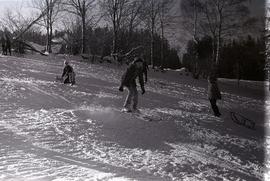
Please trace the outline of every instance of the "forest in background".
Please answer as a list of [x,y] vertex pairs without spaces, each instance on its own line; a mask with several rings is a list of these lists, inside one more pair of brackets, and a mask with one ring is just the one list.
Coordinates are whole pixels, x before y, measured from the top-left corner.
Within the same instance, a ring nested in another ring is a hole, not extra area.
[[[169,68],[174,69],[185,67],[192,72],[194,78],[206,77],[213,63],[219,66],[219,77],[255,80],[265,80],[265,72],[266,44],[264,17],[255,17],[250,14],[249,0],[182,0],[179,9],[181,13],[181,17],[173,17],[170,12],[176,3],[172,0],[152,0],[148,1],[140,0],[32,0],[32,5],[35,9],[35,16],[28,18],[24,17],[20,12],[7,11],[5,17],[1,20],[2,34],[8,31],[10,35],[20,42],[29,41],[44,46],[44,52],[52,53],[54,44],[62,45],[59,53],[63,53],[76,55],[85,54],[89,55],[121,57],[132,50],[138,48],[129,59],[135,56],[142,56],[152,68],[159,69]],[[180,52],[175,47],[171,47],[166,35],[170,26],[175,18],[179,19],[184,31],[188,33],[189,40],[186,44],[185,52]],[[14,50],[22,49],[22,46],[14,41]]]

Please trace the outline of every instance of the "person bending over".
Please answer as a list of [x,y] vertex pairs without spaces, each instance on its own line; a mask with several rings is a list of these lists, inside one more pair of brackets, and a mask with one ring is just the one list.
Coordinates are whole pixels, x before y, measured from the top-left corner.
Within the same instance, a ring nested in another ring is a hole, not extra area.
[[[139,112],[138,107],[138,94],[136,82],[137,77],[139,79],[139,83],[141,87],[142,93],[143,95],[145,92],[143,76],[144,67],[143,66],[143,60],[140,58],[135,58],[133,62],[129,65],[122,77],[121,84],[119,88],[119,91],[123,92],[125,86],[128,90],[128,94],[125,101],[124,106],[125,107],[121,110],[124,112],[131,112],[132,110],[132,108],[134,112]],[[133,105],[131,105],[132,103],[133,101]]]

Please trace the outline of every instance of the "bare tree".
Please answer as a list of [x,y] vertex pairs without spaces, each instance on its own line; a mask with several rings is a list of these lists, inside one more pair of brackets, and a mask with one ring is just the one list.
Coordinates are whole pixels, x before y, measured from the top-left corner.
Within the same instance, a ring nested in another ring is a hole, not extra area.
[[188,32],[192,38],[195,46],[196,48],[193,49],[193,56],[195,64],[193,70],[192,69],[193,76],[194,78],[198,78],[199,76],[198,58],[198,45],[199,37],[198,32],[200,32],[198,24],[200,10],[199,8],[200,5],[198,0],[184,0],[181,2],[182,18],[182,22],[184,29],[185,27],[186,32]]
[[[80,34],[78,37],[74,38],[74,32],[76,32],[76,28],[79,20],[78,21],[78,17],[76,17],[64,16],[61,20],[62,31],[66,32],[65,33],[64,36],[61,37],[63,41],[65,44],[65,48],[64,53],[68,54],[72,54],[73,53],[72,46],[74,46],[75,41],[76,43],[75,39],[79,40],[81,38]],[[79,41],[78,43],[80,43]]]
[[170,22],[170,15],[169,17],[168,13],[170,9],[170,6],[172,2],[171,0],[162,0],[159,2],[158,15],[160,25],[161,35],[161,67],[163,70],[165,62],[164,57],[164,51],[165,33],[165,28]]
[[202,25],[204,29],[209,31],[212,36],[214,44],[213,45],[214,49],[213,54],[213,59],[217,65],[218,64],[219,64],[221,41],[226,38],[227,35],[232,36],[232,33],[236,33],[238,28],[241,27],[241,22],[247,14],[248,13],[248,9],[245,4],[247,0],[214,0],[207,3],[205,2],[201,2],[201,6],[203,14],[205,18],[205,22],[207,22]]
[[12,34],[13,38],[10,41],[10,46],[11,44],[20,51],[22,47],[18,45],[21,45],[27,49],[38,52],[44,55],[43,52],[41,52],[33,47],[29,42],[25,41],[24,36],[25,32],[30,31],[28,30],[34,29],[31,31],[33,31],[39,28],[38,27],[34,27],[35,24],[41,20],[44,15],[45,17],[46,11],[44,11],[36,17],[24,17],[19,10],[15,11],[10,11],[12,10],[7,9],[3,18],[1,21],[2,28],[3,28],[6,35],[7,35],[10,39]]
[[56,21],[60,11],[61,11],[61,0],[32,0],[32,3],[34,7],[43,13],[44,11],[46,12],[44,16],[41,18],[43,18],[43,22],[38,24],[43,26],[46,28],[47,40],[46,50],[50,53],[52,52],[52,44],[53,28],[54,24]]
[[[9,9],[6,9],[3,16],[0,21],[0,23],[2,27],[1,29],[6,29],[11,32],[14,36],[13,39],[16,40],[22,37],[24,33],[33,27],[37,22],[41,20],[44,15],[45,17],[46,12],[44,11],[40,14],[35,17],[36,16],[31,17],[25,16],[22,14],[20,10],[13,11]],[[35,27],[36,30],[39,27]]]
[[182,16],[181,21],[186,32],[190,33],[189,34],[193,39],[195,43],[197,42],[200,35],[198,34],[202,34],[200,27],[198,26],[200,18],[199,15],[200,13],[199,0],[185,0],[181,1],[181,12]]
[[237,33],[241,25],[243,20],[248,13],[247,2],[249,0],[193,0],[193,2],[186,0],[182,0],[187,5],[182,8],[187,12],[188,11],[194,13],[192,16],[193,19],[191,24],[193,24],[193,36],[195,40],[199,34],[198,32],[199,28],[201,30],[200,34],[204,34],[211,35],[213,42],[213,60],[217,65],[219,62],[220,52],[220,48],[223,40],[227,37],[233,36],[233,34]]
[[6,28],[13,33],[16,32],[18,32],[23,29],[29,20],[22,16],[22,14],[18,11],[15,12],[10,10],[11,9],[6,9],[4,13],[3,19],[2,17],[1,19],[1,23],[2,29],[6,29]]
[[266,26],[266,31],[265,35],[266,40],[265,44],[266,44],[265,50],[266,58],[265,69],[267,73],[269,84],[269,92],[270,90],[270,9],[269,5],[266,5],[266,24],[265,28]]
[[[87,43],[86,33],[86,29],[89,22],[92,21],[96,18],[93,14],[90,16],[89,17],[89,13],[93,13],[94,6],[95,7],[97,4],[97,0],[64,0],[63,4],[65,5],[65,11],[66,11],[75,15],[79,17],[81,22],[81,52],[82,54],[86,53],[87,49],[86,43]],[[98,21],[99,20],[94,20],[96,21]]]
[[155,68],[154,53],[154,35],[156,31],[156,27],[158,19],[159,5],[160,1],[154,0],[149,0],[145,6],[144,13],[144,14],[142,17],[146,24],[146,28],[150,30],[151,41],[150,44],[150,60],[153,69]]
[[134,33],[134,29],[135,29],[141,24],[141,20],[140,17],[142,14],[144,9],[143,9],[146,3],[144,0],[130,0],[130,4],[129,2],[127,9],[128,7],[128,13],[126,17],[125,18],[126,23],[128,31],[128,40],[129,46],[131,42],[133,31]]
[[113,54],[117,53],[118,49],[118,39],[119,33],[123,25],[124,21],[124,17],[127,16],[127,10],[128,0],[102,0],[100,5],[103,10],[106,20],[110,22],[112,24],[113,32],[113,39],[112,52]]

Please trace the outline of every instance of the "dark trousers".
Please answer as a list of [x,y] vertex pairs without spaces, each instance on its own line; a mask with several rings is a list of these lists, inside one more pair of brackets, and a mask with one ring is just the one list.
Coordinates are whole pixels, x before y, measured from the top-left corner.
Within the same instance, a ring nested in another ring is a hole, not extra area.
[[67,76],[64,80],[64,84],[72,83],[70,81],[70,80],[69,76]]
[[67,76],[66,76],[64,80],[64,84],[72,83],[70,84],[74,85],[75,83],[75,73],[73,72],[70,73],[69,72]]
[[221,115],[218,108],[216,102],[218,101],[215,99],[209,99],[211,104],[212,109],[215,115],[216,116],[220,116]]

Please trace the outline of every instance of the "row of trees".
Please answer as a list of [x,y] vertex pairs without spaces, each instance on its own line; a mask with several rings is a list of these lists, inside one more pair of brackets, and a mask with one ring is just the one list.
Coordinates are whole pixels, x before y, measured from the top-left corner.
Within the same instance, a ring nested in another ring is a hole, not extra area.
[[[17,38],[27,39],[32,41],[39,40],[39,43],[45,43],[47,52],[52,52],[52,42],[53,38],[58,38],[64,40],[63,52],[77,54],[90,54],[106,56],[107,55],[124,54],[136,47],[143,46],[140,53],[152,64],[153,69],[155,66],[176,68],[180,67],[180,63],[176,50],[171,48],[166,38],[166,28],[170,23],[171,17],[169,11],[176,1],[168,0],[151,0],[147,1],[141,0],[32,0],[32,6],[39,12],[36,18],[25,18],[18,11],[16,16],[10,12],[6,12],[6,19],[1,23],[14,33]],[[243,38],[240,42],[238,37],[244,37],[251,32],[252,27],[257,26],[258,19],[249,16],[249,0],[181,0],[181,8],[182,16],[180,17],[185,32],[189,32],[191,39],[187,45],[187,52],[183,57],[182,63],[194,72],[194,77],[198,77],[199,73],[206,72],[213,62],[223,67],[227,64],[234,65],[229,61],[239,61],[232,57],[228,58],[224,58],[223,51],[229,54],[234,50],[227,47],[232,42],[236,42],[240,45],[245,44]],[[254,40],[256,45],[261,47],[255,50],[264,51],[261,45],[262,39],[260,41]],[[232,77],[226,71],[223,76]],[[258,25],[262,28],[260,33],[263,32],[264,26]],[[46,37],[41,33],[46,30]],[[58,31],[52,31],[58,29]]]
[[[118,38],[118,52],[120,56],[133,49],[133,55],[141,56],[149,62],[151,54],[151,32],[145,29],[139,29],[132,32],[132,37],[127,38],[129,35],[129,31],[125,30],[120,30]],[[87,52],[89,52],[93,55],[100,55],[104,57],[111,54],[113,51],[113,47],[111,43],[113,42],[113,30],[107,27],[99,27],[91,30],[91,27],[87,27],[86,30],[87,48]],[[155,33],[154,36],[154,45],[153,50],[154,66],[157,67],[176,68],[180,68],[181,64],[178,55],[178,53],[175,49],[171,48],[167,40],[162,39],[159,35]],[[80,37],[81,31],[80,33],[81,26],[78,24],[77,28],[68,35],[68,39],[66,46],[62,46],[61,53],[75,54],[79,54],[81,49]],[[57,32],[56,37],[62,37],[65,32]],[[132,54],[128,57],[131,59],[133,58]],[[163,53],[164,56],[163,59],[161,58]]]
[[[264,23],[263,17],[254,17],[250,16],[249,5],[250,1],[246,0],[182,0],[183,24],[186,29],[190,34],[191,39],[187,45],[187,52],[183,57],[183,63],[192,71],[195,78],[198,78],[200,73],[207,74],[207,72],[213,63],[219,66],[220,72],[220,76],[232,78],[237,78],[263,80],[264,71],[263,69],[265,52]],[[248,34],[253,35],[245,38]],[[261,16],[265,16],[263,12]],[[254,32],[253,32],[255,28],[256,34]]]
[[183,0],[181,6],[183,14],[183,23],[186,29],[190,32],[192,32],[191,37],[192,35],[194,43],[197,43],[200,38],[206,35],[212,37],[212,57],[216,64],[220,63],[219,62],[220,54],[220,48],[222,45],[222,41],[230,40],[234,35],[238,36],[240,31],[243,26],[243,22],[247,20],[246,18],[249,12],[248,4],[248,0]]
[[[264,72],[265,64],[265,38],[263,37],[256,38],[249,36],[244,37],[246,38],[239,39],[235,39],[229,42],[223,44],[220,48],[219,73],[219,77],[229,78],[233,78],[251,80],[265,80],[265,70]],[[183,55],[183,65],[193,72],[199,73],[193,75],[195,76],[200,74],[206,77],[211,67],[212,61],[212,49],[213,41],[211,37],[207,36],[200,39],[196,45],[193,41],[189,41],[188,46],[187,53]],[[197,51],[197,57],[194,57],[194,51]]]
[[[176,51],[170,48],[168,42],[165,37],[165,29],[168,24],[168,12],[172,4],[173,0],[152,0],[148,1],[140,0],[32,0],[31,6],[35,9],[37,14],[36,18],[26,18],[19,12],[15,14],[8,12],[2,24],[8,27],[9,30],[18,35],[25,34],[26,31],[35,32],[36,35],[45,30],[46,34],[46,52],[52,52],[52,40],[56,37],[61,37],[72,53],[89,54],[115,54],[124,53],[139,45],[151,50],[145,55],[153,66],[165,66],[172,63],[166,63],[166,56],[174,57],[175,66],[179,67],[180,62],[178,57]],[[104,51],[98,53],[95,49]],[[57,34],[53,33],[58,29]],[[20,36],[22,39],[27,37]],[[41,35],[42,39],[45,37]],[[110,45],[110,47],[105,46]]]

